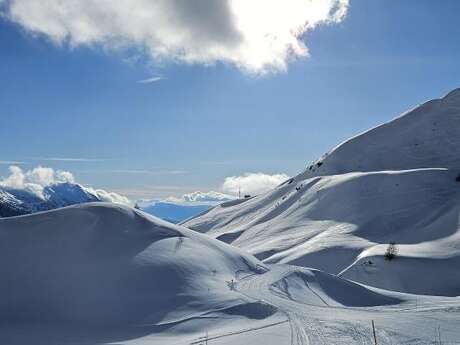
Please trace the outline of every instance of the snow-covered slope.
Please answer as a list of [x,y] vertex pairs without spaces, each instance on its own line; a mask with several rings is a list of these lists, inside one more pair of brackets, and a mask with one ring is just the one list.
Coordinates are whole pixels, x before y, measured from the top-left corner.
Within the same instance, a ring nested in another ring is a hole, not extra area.
[[[460,182],[456,180],[460,172],[460,88],[441,99],[430,101],[392,121],[353,138],[340,145],[299,174],[268,193],[247,200],[222,204],[199,216],[184,223],[184,225],[244,249],[268,263],[288,263],[317,268],[375,286],[401,291],[431,294],[460,295],[460,276],[455,269],[460,262]],[[396,242],[399,249],[398,257],[391,261],[383,260],[383,255],[390,242]]]
[[439,167],[456,169],[460,167],[459,145],[460,141],[460,88],[451,92],[442,98],[429,101],[391,121],[352,138],[341,144],[308,167],[306,171],[298,177],[332,175],[360,171],[403,170],[421,168],[434,168]]
[[32,190],[11,188],[11,187],[0,186],[0,217],[7,217],[28,214],[67,206],[80,203],[102,201],[100,197],[93,193],[88,189],[78,184],[65,182],[53,184],[43,187],[43,190],[38,193]]
[[359,307],[382,306],[402,303],[400,299],[391,296],[388,292],[380,291],[374,291],[369,288],[318,270],[304,269],[306,270],[292,270],[280,279],[274,282],[270,286],[271,292],[283,298],[291,300],[299,303],[318,306],[330,306]]
[[367,344],[372,338],[369,320],[376,320],[378,344],[401,344],[430,343],[433,333],[433,319],[441,322],[443,341],[448,344],[460,336],[458,327],[460,298],[406,295],[365,286],[316,270],[287,265],[265,265],[255,258],[233,247],[202,234],[163,221],[131,207],[102,203],[89,203],[23,216],[0,219],[0,338],[4,344],[27,345],[121,344],[130,345],[211,344],[232,345],[255,344],[275,345],[340,344]]
[[239,296],[231,295],[227,282],[234,278],[237,271],[253,273],[266,271],[259,261],[235,248],[190,230],[160,220],[132,208],[103,203],[90,203],[31,215],[0,219],[0,312],[0,320],[37,322],[52,321],[68,321],[95,324],[147,322],[153,324],[167,323],[244,303]]

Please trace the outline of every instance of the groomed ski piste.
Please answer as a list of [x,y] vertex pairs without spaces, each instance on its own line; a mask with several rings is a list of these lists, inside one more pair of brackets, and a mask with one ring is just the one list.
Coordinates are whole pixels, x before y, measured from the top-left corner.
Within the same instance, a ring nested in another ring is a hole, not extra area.
[[460,298],[404,294],[365,286],[318,270],[282,264],[267,265],[236,248],[183,227],[171,224],[129,207],[103,203],[89,203],[31,215],[0,219],[0,271],[2,279],[0,283],[0,343],[14,345],[37,344],[41,345],[100,344],[265,344],[374,344],[371,321],[374,320],[378,344],[435,344],[440,334],[443,344],[456,344],[460,338],[459,320]]

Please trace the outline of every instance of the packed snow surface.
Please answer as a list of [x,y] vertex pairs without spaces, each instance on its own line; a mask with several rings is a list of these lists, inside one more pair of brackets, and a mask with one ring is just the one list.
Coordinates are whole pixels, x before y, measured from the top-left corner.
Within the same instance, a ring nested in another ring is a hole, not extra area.
[[136,209],[114,204],[90,203],[30,215],[0,219],[0,338],[1,343],[17,345],[132,344],[223,344],[227,345],[260,344],[268,345],[309,344],[371,344],[370,320],[376,320],[379,344],[401,344],[430,343],[438,323],[442,324],[442,336],[446,344],[460,337],[459,324],[460,298],[409,295],[368,287],[321,271],[287,265],[264,265],[260,261],[236,248],[202,234],[162,221]]
[[[404,292],[433,295],[460,296],[460,274],[457,268],[460,262],[460,88],[442,98],[430,101],[389,122],[348,140],[307,167],[304,172],[288,180],[270,192],[250,199],[224,203],[193,219],[186,221],[183,225],[243,249],[267,263],[286,263],[315,268],[373,286]],[[383,259],[390,242],[395,242],[398,250],[395,260]]]
[[174,312],[197,313],[201,310],[220,309],[222,304],[228,305],[237,302],[227,297],[227,283],[238,270],[254,272],[264,269],[258,260],[234,248],[187,229],[170,224],[131,208],[102,203],[92,203],[26,216],[0,219],[0,272],[2,279],[0,285],[0,319],[28,321],[64,321],[97,323],[140,322],[159,323],[174,319]]

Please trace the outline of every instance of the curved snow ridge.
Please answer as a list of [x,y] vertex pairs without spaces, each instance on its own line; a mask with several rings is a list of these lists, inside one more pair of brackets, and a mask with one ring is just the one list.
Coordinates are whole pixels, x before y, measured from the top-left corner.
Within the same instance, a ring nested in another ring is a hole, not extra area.
[[408,256],[404,255],[398,255],[392,260],[386,259],[384,255],[372,255],[362,256],[339,274],[340,277],[384,289],[421,295],[434,295],[455,297],[460,295],[459,283],[460,281],[460,273],[458,270],[460,263],[460,255],[441,258],[427,254],[419,256]]
[[[307,267],[313,267],[335,274],[339,273],[354,263],[362,252],[379,245],[387,246],[391,241],[401,245],[402,256],[426,259],[433,263],[460,258],[460,88],[439,99],[429,101],[391,121],[352,138],[338,146],[308,167],[306,171],[286,181],[271,191],[241,203],[211,209],[207,213],[187,221],[184,225],[241,248],[268,263],[287,263]],[[450,285],[449,277],[441,278],[417,289],[418,292],[440,294],[446,291],[442,284]],[[413,291],[410,284],[396,287],[399,291]],[[362,276],[365,282],[372,284],[370,280]],[[449,289],[448,294],[456,293]],[[445,253],[442,258],[438,253]]]
[[315,269],[307,270],[303,270],[293,271],[271,285],[271,290],[280,296],[296,302],[309,305],[324,306],[359,307],[370,307],[399,304],[403,300],[379,293],[366,287],[330,274]]
[[[458,171],[442,168],[424,168],[398,171],[356,172],[297,180],[250,200],[246,203],[232,207],[231,212],[216,208],[184,225],[193,224],[193,228],[200,228],[212,236],[226,241],[247,251],[268,263],[288,263],[306,267],[313,267],[332,273],[337,274],[353,263],[362,252],[377,245],[385,247],[391,242],[400,243],[402,251],[409,255],[407,244],[417,249],[416,256],[429,257],[444,253],[446,258],[460,254],[460,183],[456,181]],[[442,279],[427,287],[426,293],[435,293],[434,285],[444,292]]]
[[309,177],[339,174],[358,171],[402,170],[434,167],[456,169],[460,169],[460,89],[456,89],[442,98],[429,101],[405,113],[391,121],[378,126],[347,140],[333,149],[308,167],[305,172],[301,173],[297,178],[302,179]]
[[89,203],[26,216],[0,219],[0,272],[2,276],[0,283],[0,319],[36,321],[66,321],[92,323],[126,323],[147,322],[154,324],[180,319],[184,315],[206,312],[241,302],[239,295],[229,293],[228,281],[234,278],[235,272],[244,271],[259,273],[266,270],[261,262],[236,248],[185,228],[168,223],[129,207],[103,203]]

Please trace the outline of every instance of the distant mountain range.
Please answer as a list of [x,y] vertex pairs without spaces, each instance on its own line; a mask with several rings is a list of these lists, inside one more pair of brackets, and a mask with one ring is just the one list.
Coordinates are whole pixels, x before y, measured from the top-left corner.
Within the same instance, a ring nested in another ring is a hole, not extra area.
[[69,183],[58,183],[43,187],[43,191],[36,193],[35,191],[24,189],[18,189],[0,186],[0,217],[8,217],[28,214],[82,203],[103,201],[100,197],[90,191],[90,190],[79,184]]
[[[123,204],[128,204],[129,200],[121,196],[115,199],[110,197],[111,193],[86,187],[77,183],[65,182],[61,182],[45,186],[41,186],[39,190],[29,187],[14,188],[0,185],[0,217],[9,217],[30,214],[83,203],[93,202],[122,201]],[[185,194],[180,198],[172,198],[164,200],[141,200],[137,203],[138,208],[148,213],[172,223],[178,223],[206,211],[212,207],[222,202],[231,200],[233,197],[222,193],[210,191],[212,192],[196,192]]]

